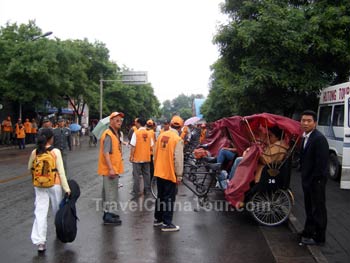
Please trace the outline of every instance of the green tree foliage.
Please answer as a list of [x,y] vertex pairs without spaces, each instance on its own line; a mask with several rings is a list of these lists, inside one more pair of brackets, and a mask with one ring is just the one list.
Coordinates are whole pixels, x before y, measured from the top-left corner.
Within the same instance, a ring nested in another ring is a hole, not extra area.
[[183,94],[181,94],[171,101],[167,100],[163,102],[163,106],[161,111],[162,115],[162,119],[163,118],[170,120],[173,115],[178,115],[182,117],[185,120],[193,116],[192,112],[193,100],[196,98],[204,98],[204,96],[200,94],[199,94],[187,96]]
[[[122,71],[115,62],[110,61],[109,51],[104,44],[98,41],[91,43],[86,39],[82,40],[67,40],[39,38],[34,37],[42,35],[41,29],[35,25],[35,21],[31,21],[26,25],[8,24],[0,29],[0,92],[2,99],[21,104],[29,103],[38,110],[45,113],[47,103],[57,108],[66,107],[68,101],[73,107],[76,115],[80,121],[85,106],[89,105],[90,113],[95,114],[94,118],[98,117],[100,96],[100,79],[119,80]],[[153,116],[159,116],[159,103],[150,84],[139,86],[124,85],[120,82],[113,82],[113,84],[107,85],[104,94],[103,116],[108,116],[111,111],[124,111],[130,119],[142,114],[146,117]]]
[[291,116],[294,112],[307,107],[315,108],[319,91],[324,86],[348,80],[350,62],[349,57],[350,1],[307,1],[267,0],[263,1],[249,0],[243,1],[227,0],[222,8],[223,12],[229,15],[230,20],[228,24],[222,26],[213,40],[220,48],[220,58],[213,66],[212,85],[209,96],[203,107],[204,116],[214,119],[235,114],[245,115],[265,111]]

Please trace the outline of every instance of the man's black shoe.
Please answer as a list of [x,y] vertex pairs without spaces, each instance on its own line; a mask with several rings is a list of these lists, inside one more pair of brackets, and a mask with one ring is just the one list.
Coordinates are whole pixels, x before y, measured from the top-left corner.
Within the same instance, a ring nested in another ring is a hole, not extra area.
[[103,220],[104,224],[109,225],[107,224],[114,225],[121,225],[122,221],[118,218],[113,216],[118,216],[116,215],[112,216],[112,214],[110,213],[105,213],[103,217]]
[[301,243],[304,245],[324,245],[324,242],[319,242],[312,238],[308,238],[302,237],[301,239]]

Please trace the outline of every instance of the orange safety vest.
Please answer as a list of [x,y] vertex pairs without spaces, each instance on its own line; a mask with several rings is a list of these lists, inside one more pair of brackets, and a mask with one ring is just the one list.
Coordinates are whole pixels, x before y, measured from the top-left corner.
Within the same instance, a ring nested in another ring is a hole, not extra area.
[[116,174],[120,174],[124,172],[123,162],[122,157],[121,147],[119,139],[113,132],[111,129],[107,129],[102,135],[100,139],[100,147],[99,156],[98,169],[97,173],[102,176],[108,176],[109,174],[109,168],[105,159],[103,150],[104,142],[106,135],[108,135],[111,137],[112,145],[112,151],[110,154],[111,163],[114,170]]
[[151,151],[151,138],[152,134],[147,130],[143,129],[135,130],[136,142],[133,159],[134,162],[150,162],[151,158],[150,159]]
[[186,126],[184,126],[181,133],[180,137],[184,140],[186,136],[188,133],[188,127]]
[[7,120],[4,120],[3,123],[3,131],[6,132],[11,132],[12,130],[12,125],[11,121]]
[[26,121],[25,123],[24,121],[25,132],[27,133],[31,133],[32,131],[32,123],[28,121]]
[[200,140],[199,140],[201,144],[206,138],[206,134],[207,130],[205,129],[201,129]]
[[25,138],[25,129],[23,125],[22,124],[22,128],[20,128],[18,123],[16,123],[16,135],[18,139],[22,139]]
[[168,130],[159,135],[156,145],[156,149],[154,163],[154,176],[176,183],[177,181],[175,173],[175,168],[174,159],[175,149],[178,142],[181,141],[181,137],[175,132],[171,130]]

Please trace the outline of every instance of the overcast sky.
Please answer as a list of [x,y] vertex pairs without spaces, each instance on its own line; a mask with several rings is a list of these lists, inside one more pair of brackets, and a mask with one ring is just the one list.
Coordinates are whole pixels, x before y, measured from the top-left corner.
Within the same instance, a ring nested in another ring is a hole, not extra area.
[[3,26],[8,22],[26,23],[30,20],[35,20],[37,25],[43,32],[52,31],[53,35],[49,38],[72,39],[82,39],[86,38],[91,42],[97,40],[105,43],[110,52],[111,59],[120,66],[124,65],[136,71],[148,71],[148,79],[151,83],[160,102],[173,99],[182,93],[186,95],[199,94],[208,95],[208,87],[210,75],[210,67],[218,57],[217,47],[211,43],[217,30],[217,26],[226,19],[220,12],[219,4],[225,0],[94,0],[0,0],[0,25]]

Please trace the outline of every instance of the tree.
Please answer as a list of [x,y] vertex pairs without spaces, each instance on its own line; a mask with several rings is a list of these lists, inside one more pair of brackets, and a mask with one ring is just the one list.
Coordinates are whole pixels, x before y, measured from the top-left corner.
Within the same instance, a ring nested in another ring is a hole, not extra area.
[[[346,79],[349,75],[349,24],[349,3],[345,1],[289,1],[285,0],[245,1],[239,1],[227,0],[223,6],[222,11],[230,16],[230,21],[227,25],[223,25],[213,40],[220,48],[220,58],[213,66],[214,72],[212,77],[213,81],[208,99],[204,106],[204,112],[212,117],[219,117],[212,110],[222,111],[223,117],[232,114],[245,115],[265,111],[291,116],[294,112],[302,109],[310,102],[315,102],[320,89],[326,85]],[[308,102],[300,99],[309,98]],[[337,31],[333,37],[332,31]]]

